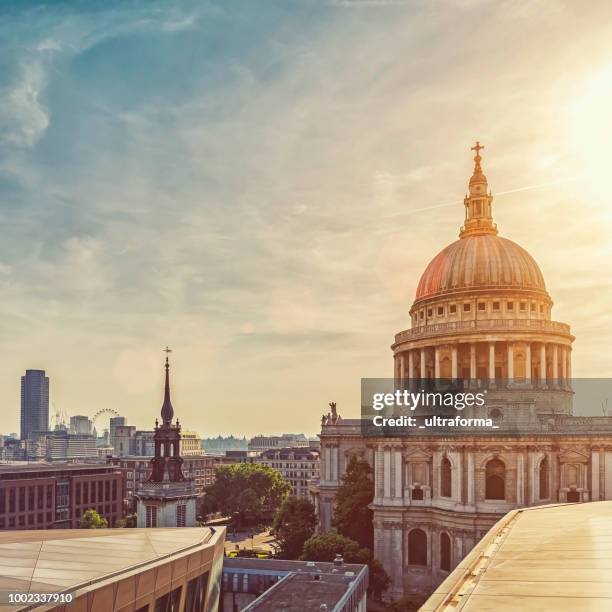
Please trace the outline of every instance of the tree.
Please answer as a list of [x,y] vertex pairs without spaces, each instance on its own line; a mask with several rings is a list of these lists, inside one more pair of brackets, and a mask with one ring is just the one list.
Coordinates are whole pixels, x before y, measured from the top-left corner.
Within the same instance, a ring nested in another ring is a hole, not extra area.
[[97,511],[93,509],[90,509],[85,511],[81,519],[81,528],[86,529],[99,529],[108,527],[108,522],[106,518],[101,517]]
[[339,533],[358,542],[361,547],[373,550],[373,513],[369,506],[374,496],[374,483],[372,477],[372,470],[367,461],[352,456],[336,495],[336,503],[334,512],[333,523]]
[[360,548],[358,543],[332,530],[323,534],[311,536],[304,544],[301,560],[312,561],[332,562],[339,553],[347,563],[367,563],[371,553],[366,549]]
[[333,561],[337,554],[341,555],[346,563],[352,563],[367,564],[369,568],[369,581],[368,592],[375,599],[380,599],[383,592],[389,587],[390,579],[380,562],[373,558],[372,552],[364,546],[360,548],[358,543],[332,530],[324,534],[314,536],[305,542],[301,559],[311,561]]
[[276,540],[276,557],[293,560],[298,558],[301,554],[305,543],[314,533],[316,522],[315,510],[313,504],[306,499],[292,496],[285,499],[275,515],[273,526],[273,530]]
[[215,482],[205,490],[207,509],[220,512],[235,519],[238,525],[248,521],[258,521],[263,519],[264,515],[275,513],[282,502],[291,492],[291,485],[278,471],[263,465],[247,463],[231,464],[217,467]]
[[118,528],[137,528],[137,516],[134,512],[133,514],[129,514],[125,517],[118,519],[115,525]]

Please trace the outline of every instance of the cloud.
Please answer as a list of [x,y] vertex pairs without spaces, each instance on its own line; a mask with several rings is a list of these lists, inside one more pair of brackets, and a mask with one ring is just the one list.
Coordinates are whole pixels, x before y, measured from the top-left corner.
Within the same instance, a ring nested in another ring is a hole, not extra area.
[[46,83],[46,79],[43,67],[36,63],[25,63],[21,65],[17,82],[3,88],[0,92],[0,132],[0,139],[19,147],[31,147],[43,136],[49,124],[49,116],[48,111],[40,101],[40,97]]
[[[431,4],[417,11],[414,3],[390,2],[387,10],[339,11],[327,4],[314,11],[308,2],[293,7],[191,3],[136,3],[93,9],[58,4],[31,15],[21,44],[7,44],[2,81],[0,164],[0,221],[4,234],[0,249],[0,286],[4,287],[0,334],[14,357],[11,379],[0,379],[0,392],[10,406],[17,401],[14,380],[31,362],[47,363],[63,403],[86,411],[113,405],[144,426],[158,410],[159,347],[174,344],[176,386],[186,421],[194,428],[260,428],[262,409],[281,426],[307,430],[331,393],[354,414],[358,407],[359,377],[388,374],[392,368],[389,345],[395,332],[408,326],[408,311],[419,275],[436,252],[455,239],[463,217],[462,199],[472,165],[469,147],[477,137],[486,142],[484,165],[495,193],[566,177],[577,156],[559,136],[558,101],[570,97],[574,82],[556,79],[579,55],[585,66],[607,50],[608,21],[585,15],[577,36],[572,8],[539,14],[504,3]],[[593,337],[580,313],[585,296],[572,291],[581,283],[590,295],[603,271],[589,260],[612,222],[582,201],[579,223],[569,221],[581,196],[578,184],[549,185],[546,189],[512,193],[495,199],[495,215],[503,233],[528,248],[542,265],[560,317],[582,327],[578,351],[586,360]],[[321,381],[296,397],[291,411],[285,410],[286,392],[306,379]],[[550,247],[558,239],[563,251]]]

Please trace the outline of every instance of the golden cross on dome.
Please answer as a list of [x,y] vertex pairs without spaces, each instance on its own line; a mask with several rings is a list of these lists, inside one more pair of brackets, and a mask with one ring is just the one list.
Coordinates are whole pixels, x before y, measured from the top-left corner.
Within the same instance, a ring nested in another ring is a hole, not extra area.
[[476,151],[476,155],[479,156],[480,150],[485,148],[483,144],[482,146],[477,140],[475,146],[471,147],[471,150]]

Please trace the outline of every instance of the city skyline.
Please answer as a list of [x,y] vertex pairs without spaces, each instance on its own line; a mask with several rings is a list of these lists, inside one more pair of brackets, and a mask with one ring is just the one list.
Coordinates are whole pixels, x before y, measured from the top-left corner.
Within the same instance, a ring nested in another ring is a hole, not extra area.
[[607,3],[592,3],[588,13],[573,5],[534,3],[487,6],[475,1],[421,8],[412,2],[362,3],[346,2],[295,3],[290,11],[276,2],[258,10],[244,2],[239,9],[181,1],[168,9],[157,3],[113,4],[94,12],[70,2],[4,4],[0,41],[3,52],[0,117],[0,275],[3,351],[0,385],[6,432],[19,430],[19,378],[26,369],[43,368],[50,377],[52,402],[65,413],[91,415],[103,408],[115,408],[133,424],[148,429],[159,408],[161,347],[173,346],[173,396],[184,423],[204,436],[317,431],[321,414],[333,400],[344,416],[358,415],[360,378],[392,377],[392,334],[410,326],[408,313],[422,269],[432,255],[456,237],[471,160],[469,147],[480,138],[501,235],[517,241],[536,258],[554,298],[553,319],[570,323],[577,338],[573,354],[574,376],[608,376],[612,363],[608,350],[612,317],[608,310],[612,222],[605,155],[612,135],[607,114],[612,98],[612,36]]

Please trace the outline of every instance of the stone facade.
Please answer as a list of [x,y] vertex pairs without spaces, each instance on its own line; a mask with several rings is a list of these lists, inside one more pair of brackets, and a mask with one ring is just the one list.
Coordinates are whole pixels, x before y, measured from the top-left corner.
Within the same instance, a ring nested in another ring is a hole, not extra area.
[[366,459],[374,470],[375,492],[373,503],[375,556],[381,560],[393,582],[388,594],[393,599],[412,593],[427,595],[446,577],[501,516],[515,508],[561,502],[612,500],[612,419],[607,417],[578,417],[572,415],[571,347],[574,339],[567,324],[551,320],[552,301],[547,292],[540,269],[528,253],[513,242],[499,237],[492,219],[492,198],[480,162],[480,146],[477,142],[474,172],[465,201],[465,220],[458,239],[432,260],[421,278],[410,314],[412,327],[397,334],[392,346],[396,387],[416,389],[429,380],[461,381],[468,389],[487,389],[487,403],[481,411],[497,424],[498,430],[487,429],[484,433],[454,431],[404,437],[363,437],[360,420],[344,420],[334,411],[322,419],[320,481],[310,487],[322,531],[330,529],[336,490],[352,454]]

